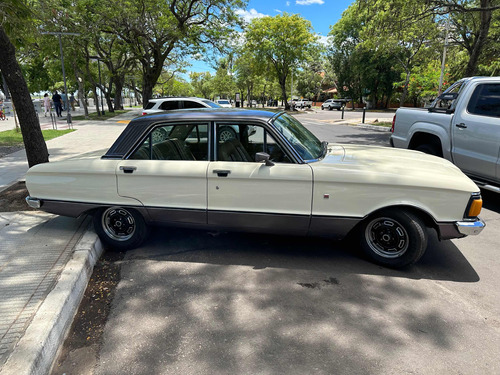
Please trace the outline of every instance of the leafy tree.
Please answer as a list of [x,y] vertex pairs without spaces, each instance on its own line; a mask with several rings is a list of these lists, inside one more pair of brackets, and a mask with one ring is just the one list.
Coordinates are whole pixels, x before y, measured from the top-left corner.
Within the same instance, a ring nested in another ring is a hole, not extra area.
[[190,75],[191,84],[193,87],[195,95],[200,97],[207,98],[211,98],[214,90],[213,87],[213,78],[209,72],[199,73],[195,72],[191,72]]
[[0,20],[4,20],[0,25],[0,69],[10,91],[14,105],[15,105],[22,133],[28,161],[30,167],[40,163],[48,162],[48,151],[41,130],[39,121],[35,111],[27,85],[16,57],[16,49],[9,36],[9,34],[19,37],[13,30],[21,30],[32,25],[30,11],[22,1],[16,0],[8,0],[2,2],[0,6]]
[[296,68],[309,57],[315,48],[316,38],[312,32],[311,23],[298,15],[292,15],[285,13],[272,17],[254,18],[245,31],[246,44],[245,42],[245,49],[249,51],[253,51],[259,60],[263,62],[268,62],[272,64],[277,79],[280,85],[282,97],[285,102],[285,108],[289,110],[289,105],[286,100],[287,96],[286,83],[289,75],[292,69]]
[[115,1],[108,0],[100,5],[115,7],[115,13],[109,23],[109,32],[115,33],[130,46],[132,52],[138,60],[142,69],[142,81],[143,99],[146,103],[152,95],[153,88],[161,74],[165,63],[169,65],[197,51],[204,51],[208,44],[222,50],[233,32],[232,26],[240,22],[233,9],[245,7],[245,2],[241,0],[206,0],[202,1],[190,0],[156,0],[132,2],[123,2],[118,10]]

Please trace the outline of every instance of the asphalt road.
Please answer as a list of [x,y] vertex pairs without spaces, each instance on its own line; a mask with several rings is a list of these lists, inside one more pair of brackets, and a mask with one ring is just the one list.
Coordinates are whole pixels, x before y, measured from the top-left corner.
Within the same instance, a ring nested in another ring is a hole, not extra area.
[[[500,196],[484,192],[485,206],[482,216],[488,225],[481,235],[458,240],[439,242],[432,233],[426,254],[417,265],[402,271],[385,269],[363,259],[353,244],[320,239],[168,229],[156,229],[143,247],[127,253],[121,262],[121,280],[118,284],[98,355],[95,359],[94,374],[427,374],[500,374],[500,308],[498,238],[500,223]],[[322,139],[340,142],[388,145],[389,133],[320,122],[322,112],[300,119]]]

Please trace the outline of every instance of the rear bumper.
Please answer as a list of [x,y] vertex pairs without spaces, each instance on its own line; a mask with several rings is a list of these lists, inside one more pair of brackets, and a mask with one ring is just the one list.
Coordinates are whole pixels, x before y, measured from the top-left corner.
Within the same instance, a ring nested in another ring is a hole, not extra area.
[[476,221],[460,221],[455,223],[456,226],[459,232],[464,235],[478,235],[483,230],[486,225],[479,217]]

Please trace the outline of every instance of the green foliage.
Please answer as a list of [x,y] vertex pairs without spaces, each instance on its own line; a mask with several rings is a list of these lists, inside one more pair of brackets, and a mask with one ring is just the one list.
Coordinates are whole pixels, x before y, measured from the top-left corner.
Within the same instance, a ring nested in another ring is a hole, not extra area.
[[244,48],[247,53],[253,55],[252,59],[255,61],[256,66],[265,69],[268,63],[272,66],[276,77],[281,87],[283,100],[286,100],[287,95],[286,90],[286,82],[291,70],[297,68],[317,51],[316,38],[312,32],[312,27],[309,21],[306,20],[298,15],[291,15],[285,13],[272,17],[266,17],[253,19],[246,29],[245,36],[246,42]]

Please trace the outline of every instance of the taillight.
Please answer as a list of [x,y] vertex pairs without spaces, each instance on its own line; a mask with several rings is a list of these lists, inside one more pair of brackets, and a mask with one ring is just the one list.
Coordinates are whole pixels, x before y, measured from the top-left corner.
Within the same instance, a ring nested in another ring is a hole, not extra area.
[[142,115],[147,115],[147,113],[145,112],[143,112]]
[[394,129],[396,118],[396,113],[393,118],[391,130],[392,133],[394,133]]

